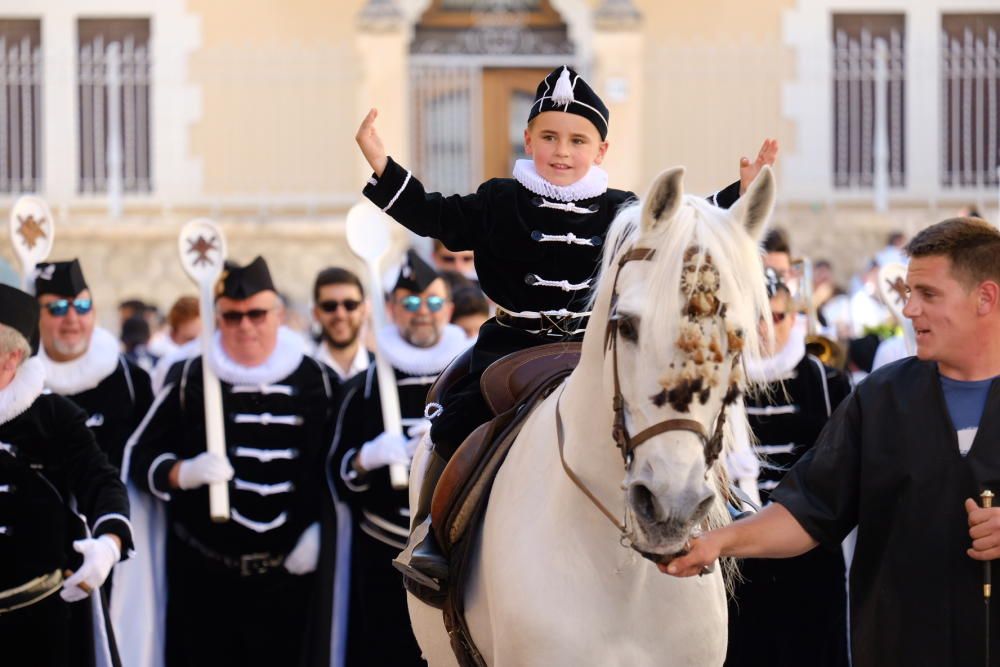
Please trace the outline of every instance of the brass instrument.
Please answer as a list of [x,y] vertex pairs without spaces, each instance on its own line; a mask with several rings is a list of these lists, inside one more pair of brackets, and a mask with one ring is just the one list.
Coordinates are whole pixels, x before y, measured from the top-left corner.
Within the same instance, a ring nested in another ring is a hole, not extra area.
[[841,370],[845,368],[847,359],[845,348],[838,342],[820,333],[816,305],[813,298],[813,265],[810,258],[802,258],[792,261],[793,269],[797,268],[801,277],[798,290],[793,300],[797,309],[805,313],[807,322],[806,345],[807,352],[818,358],[824,365]]

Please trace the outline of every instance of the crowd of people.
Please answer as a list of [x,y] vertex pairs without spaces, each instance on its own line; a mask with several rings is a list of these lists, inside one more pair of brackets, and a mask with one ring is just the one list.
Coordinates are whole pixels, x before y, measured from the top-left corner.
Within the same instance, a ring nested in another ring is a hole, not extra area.
[[[79,260],[44,262],[33,272],[31,293],[0,285],[0,622],[0,640],[7,655],[32,656],[24,665],[120,664],[154,665],[423,665],[407,614],[404,579],[433,590],[447,584],[448,566],[430,530],[429,489],[467,435],[490,417],[478,385],[483,370],[505,354],[554,341],[580,341],[588,316],[588,296],[610,220],[633,193],[610,189],[600,165],[608,148],[608,109],[585,81],[569,68],[557,68],[540,83],[525,132],[527,160],[517,161],[512,179],[494,179],[464,198],[427,193],[414,175],[387,155],[369,113],[356,138],[373,172],[363,194],[415,233],[436,239],[429,257],[410,249],[397,265],[386,294],[368,294],[360,277],[344,266],[319,271],[312,289],[312,327],[299,331],[265,258],[228,264],[215,289],[214,313],[201,313],[196,297],[181,297],[163,315],[152,305],[134,299],[118,305],[119,336],[96,325],[101,295],[92,293]],[[912,664],[969,665],[978,657],[978,562],[999,555],[998,515],[967,500],[1000,478],[1000,458],[992,444],[991,382],[1000,372],[1000,233],[976,217],[961,217],[925,229],[909,241],[895,233],[848,290],[838,287],[828,261],[800,262],[782,231],[771,232],[762,249],[772,316],[768,351],[746,374],[769,388],[744,400],[754,438],[730,454],[729,474],[760,513],[692,540],[690,552],[660,568],[674,575],[698,574],[721,556],[747,557],[730,605],[729,665],[838,665]],[[880,341],[903,335],[879,292],[880,268],[910,261],[906,316],[913,321],[918,353],[876,368]],[[392,484],[392,467],[407,466],[421,445],[432,449],[420,501],[411,514],[407,491]],[[738,180],[710,197],[714,205],[729,207],[777,153],[777,142],[766,141],[755,160],[741,160]],[[465,376],[427,407],[427,390],[453,359],[470,349]],[[222,454],[207,449],[215,413],[206,408],[216,377],[221,384]],[[215,521],[209,512],[211,489],[228,490],[228,521]],[[398,395],[401,432],[386,422],[382,392]],[[390,322],[378,331],[367,325],[372,308],[385,308]],[[393,388],[376,372],[375,353],[392,368]],[[203,355],[199,332],[210,323],[215,331]]]

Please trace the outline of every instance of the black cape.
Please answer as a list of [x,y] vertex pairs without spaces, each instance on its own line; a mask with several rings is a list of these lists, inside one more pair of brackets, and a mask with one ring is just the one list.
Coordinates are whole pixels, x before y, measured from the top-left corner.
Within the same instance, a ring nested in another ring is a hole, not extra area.
[[[893,665],[934,665],[938,667],[965,667],[984,663],[983,565],[965,554],[970,545],[964,499],[977,498],[983,487],[1000,488],[1000,382],[994,380],[974,443],[965,458],[959,452],[956,433],[946,406],[936,364],[908,357],[873,372],[838,409],[817,442],[771,494],[771,501],[781,503],[824,548],[835,549],[854,526],[858,526],[857,544],[850,574],[851,648],[854,667]],[[1000,656],[1000,614],[992,614],[992,656]]]

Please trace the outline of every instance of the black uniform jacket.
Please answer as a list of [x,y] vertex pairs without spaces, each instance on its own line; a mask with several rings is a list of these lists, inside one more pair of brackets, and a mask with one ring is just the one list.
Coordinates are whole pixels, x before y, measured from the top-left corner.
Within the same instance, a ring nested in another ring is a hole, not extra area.
[[169,522],[179,524],[200,543],[218,553],[234,557],[261,552],[288,554],[306,527],[319,519],[321,500],[327,497],[324,464],[333,433],[336,381],[331,378],[332,373],[313,358],[303,355],[297,368],[288,376],[271,384],[232,384],[221,380],[227,454],[236,474],[230,484],[231,521],[220,524],[209,519],[208,490],[205,486],[190,490],[170,489],[168,474],[177,461],[192,458],[206,451],[201,356],[176,364],[168,374],[167,382],[145,424],[136,436],[127,473],[134,484],[168,503]]
[[757,482],[762,501],[767,501],[770,493],[778,484],[785,474],[813,445],[832,413],[850,392],[850,383],[843,373],[823,365],[816,357],[806,354],[793,369],[790,377],[770,385],[767,392],[747,396],[745,404],[750,426],[758,442],[753,449],[765,462]]
[[[44,373],[39,359],[29,359],[9,386],[0,392],[0,592],[15,588],[54,570],[78,569],[81,556],[72,549],[72,540],[86,538],[88,530],[95,537],[111,533],[120,539],[123,560],[133,549],[128,498],[124,485],[85,425],[86,413],[63,396],[41,393]],[[97,654],[110,653],[113,663],[118,664],[113,640],[105,630],[109,625],[104,606],[78,602],[70,607],[75,636],[85,643],[71,652],[75,665],[91,665]],[[37,384],[30,392],[24,380],[29,373],[37,373]],[[104,616],[102,624],[91,612],[98,608]],[[74,503],[79,515],[69,508]]]
[[[970,545],[964,499],[977,498],[983,487],[1000,488],[1000,382],[994,380],[974,443],[965,458],[960,454],[956,434],[945,403],[936,364],[908,357],[871,373],[839,407],[818,440],[771,494],[771,500],[785,506],[814,538],[826,547],[834,550],[853,527],[858,525],[858,538],[850,576],[851,633],[853,666],[927,665],[954,667],[984,664],[983,564],[965,554]],[[1000,619],[992,615],[993,656],[1000,655]]]
[[[338,476],[343,487],[340,495],[351,508],[360,530],[374,539],[396,549],[405,547],[409,531],[409,506],[407,489],[392,489],[388,468],[384,466],[360,476],[351,464],[362,445],[380,435],[384,430],[377,376],[373,365],[347,382],[343,387],[344,403],[338,425],[335,458],[338,462]],[[423,418],[427,393],[437,375],[412,375],[394,368],[404,433],[411,426]]]
[[120,468],[126,442],[138,426],[152,403],[153,397],[150,378],[147,372],[120,354],[117,340],[105,330],[95,327],[87,352],[80,358],[71,362],[61,363],[42,356],[46,369],[46,382],[49,389],[69,398],[87,413],[87,425],[95,434],[98,444],[116,468]]
[[121,539],[123,559],[132,548],[127,493],[117,473],[97,446],[91,433],[85,426],[86,415],[68,399],[52,394],[45,394],[38,397],[25,412],[0,425],[0,524],[0,537],[0,590],[7,590],[73,562],[79,555],[70,550],[71,540],[83,537],[65,507],[75,497],[79,512],[86,517],[93,536],[113,534]]

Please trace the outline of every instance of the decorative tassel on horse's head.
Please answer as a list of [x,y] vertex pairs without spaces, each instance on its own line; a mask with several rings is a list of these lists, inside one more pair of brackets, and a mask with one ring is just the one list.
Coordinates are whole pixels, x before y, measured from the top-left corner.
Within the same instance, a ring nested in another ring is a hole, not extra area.
[[554,87],[551,97],[553,104],[558,105],[567,105],[575,101],[572,84],[570,80],[570,72],[565,65]]

